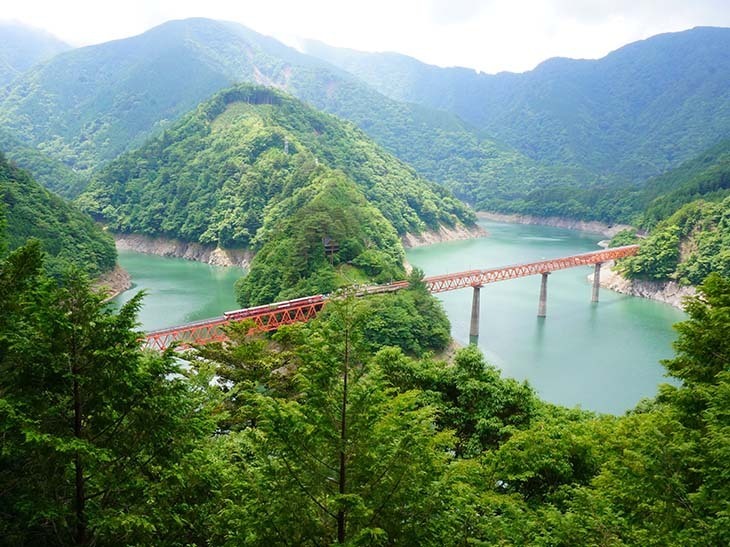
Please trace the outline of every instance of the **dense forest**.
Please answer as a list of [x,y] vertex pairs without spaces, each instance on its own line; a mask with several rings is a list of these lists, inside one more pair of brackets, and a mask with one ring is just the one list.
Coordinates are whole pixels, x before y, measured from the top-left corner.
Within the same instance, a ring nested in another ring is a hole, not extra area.
[[[234,23],[193,19],[169,22],[135,37],[68,51],[35,65],[67,45],[31,31],[0,31],[0,90],[0,146],[14,160],[0,162],[0,545],[361,545],[730,546],[730,370],[730,228],[727,29],[697,29],[631,44],[598,61],[550,60],[526,74],[485,75],[462,69],[437,69],[399,55],[370,55],[319,46],[319,60]],[[475,223],[473,213],[457,196],[481,209],[632,223],[649,233],[621,232],[611,244],[640,243],[640,252],[616,265],[626,277],[697,285],[699,294],[686,302],[687,319],[676,326],[675,356],[662,362],[671,381],[621,417],[545,403],[528,383],[502,377],[475,346],[454,348],[448,319],[439,301],[427,292],[418,268],[406,275],[400,235]],[[157,352],[142,349],[138,317],[144,293],[117,309],[92,288],[92,279],[115,266],[114,241],[86,215],[36,182],[70,199],[114,231],[173,238],[226,248],[247,247],[256,252],[248,274],[236,284],[237,298],[243,307],[323,292],[331,298],[315,320],[256,335],[245,321],[226,327],[227,341]],[[408,278],[408,289],[356,299],[357,284]]]
[[[387,150],[412,166],[423,177],[444,185],[479,209],[617,222],[633,220],[637,202],[626,195],[639,189],[647,177],[664,172],[713,145],[726,135],[725,29],[701,29],[662,36],[627,46],[598,61],[550,60],[529,73],[490,76],[457,69],[436,69],[394,56],[374,57],[372,66],[385,66],[380,75],[422,94],[399,101],[378,92],[378,82],[343,62],[341,69],[327,61],[297,51],[237,24],[201,19],[168,22],[138,36],[63,53],[23,74],[0,93],[0,128],[13,137],[6,148],[10,157],[33,172],[37,179],[68,197],[75,197],[94,171],[123,152],[134,150],[216,92],[242,80],[279,87],[315,107],[351,121]],[[61,178],[44,176],[52,159],[69,169]],[[420,75],[410,83],[408,73],[428,73],[420,86]],[[45,160],[28,150],[36,146]]]
[[260,246],[247,274],[237,285],[238,301],[244,307],[270,303],[297,297],[333,292],[337,288],[373,281],[383,283],[404,278],[403,264],[405,257],[401,243],[393,227],[378,210],[366,200],[361,190],[341,174],[320,168],[318,175],[308,187],[272,207],[271,212],[257,239]]
[[[639,240],[640,250],[636,256],[625,259],[619,262],[617,269],[627,277],[662,281],[675,280],[683,284],[698,285],[713,271],[724,276],[730,276],[730,206],[730,197],[718,202],[694,201],[682,207],[668,218],[658,224],[645,239]],[[625,244],[630,241],[635,242],[631,233],[622,232],[611,241],[613,245]]]
[[269,216],[288,213],[286,208],[274,206],[306,188],[324,167],[341,171],[360,188],[370,203],[382,212],[400,234],[417,233],[443,225],[474,224],[473,213],[441,187],[423,180],[410,168],[380,148],[352,125],[312,109],[283,93],[264,87],[241,85],[218,94],[138,150],[121,156],[94,176],[87,191],[76,201],[87,211],[108,223],[112,230],[178,238],[226,247],[243,247],[255,244],[256,233]]
[[60,271],[65,264],[72,264],[94,276],[112,269],[116,261],[116,252],[112,238],[95,225],[92,219],[59,197],[46,190],[32,179],[29,173],[12,165],[0,152],[0,216],[4,217],[7,228],[7,242],[11,250],[20,247],[30,238],[37,238],[46,252],[50,255],[47,265],[55,271]]
[[402,294],[332,301],[314,322],[281,329],[271,338],[249,335],[245,324],[230,328],[230,342],[209,345],[183,354],[146,352],[139,347],[134,318],[141,301],[139,296],[117,312],[104,305],[78,272],[51,279],[44,272],[39,244],[32,243],[0,258],[0,338],[4,352],[0,353],[0,542],[9,545],[265,545],[346,543],[352,545],[727,545],[730,537],[726,523],[730,442],[728,434],[730,281],[713,274],[687,307],[688,319],[677,326],[676,356],[663,364],[679,386],[662,385],[658,396],[619,418],[544,404],[527,384],[501,378],[473,346],[459,350],[451,365],[432,356],[447,341],[448,321],[414,276],[411,289]]

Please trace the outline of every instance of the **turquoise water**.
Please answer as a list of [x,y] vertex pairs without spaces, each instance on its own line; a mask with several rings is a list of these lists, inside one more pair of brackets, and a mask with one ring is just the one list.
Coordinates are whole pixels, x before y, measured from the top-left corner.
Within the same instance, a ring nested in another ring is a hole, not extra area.
[[246,272],[240,268],[211,266],[207,264],[176,258],[163,257],[128,251],[119,251],[119,263],[132,276],[133,288],[119,296],[113,301],[119,304],[125,303],[140,290],[144,290],[146,294],[139,319],[144,330],[152,330],[185,323],[219,315],[226,311],[239,308],[235,298],[233,287],[235,281]]
[[[481,291],[481,329],[478,343],[490,362],[499,367],[506,376],[528,380],[543,398],[554,403],[619,414],[634,406],[641,398],[653,396],[659,383],[666,381],[658,360],[672,356],[671,342],[674,338],[672,324],[685,318],[683,313],[667,305],[601,290],[599,304],[591,304],[591,285],[587,278],[593,270],[587,267],[555,272],[549,276],[547,314],[545,319],[536,318],[540,281],[538,276],[486,285]],[[120,252],[119,262],[132,276],[135,287],[118,298],[116,302],[125,302],[139,289],[147,292],[140,318],[144,330],[150,330],[219,315],[224,311],[237,309],[232,284],[244,273],[243,269],[214,267],[202,263],[130,252]],[[445,243],[409,250],[407,256],[412,265],[422,268],[429,275],[478,268],[484,268],[555,257],[596,250],[600,236],[556,228],[484,222],[490,236],[476,240]],[[438,295],[452,323],[452,335],[460,343],[467,345],[472,293],[471,288]]]
[[[592,266],[555,272],[548,277],[547,318],[537,318],[540,275],[487,285],[481,289],[481,318],[478,344],[490,362],[500,368],[506,376],[528,380],[543,398],[551,402],[605,412],[620,413],[634,406],[641,398],[655,395],[658,384],[666,380],[659,360],[672,356],[673,324],[685,317],[681,311],[664,304],[601,290],[598,304],[591,304],[591,284],[587,277],[592,274]],[[424,270],[427,275],[478,268],[485,268],[556,257],[596,250],[600,236],[557,228],[482,222],[490,236],[481,239],[440,244],[408,250],[407,257],[410,263]],[[462,344],[468,344],[472,289],[465,289],[438,295],[452,323],[452,336]]]

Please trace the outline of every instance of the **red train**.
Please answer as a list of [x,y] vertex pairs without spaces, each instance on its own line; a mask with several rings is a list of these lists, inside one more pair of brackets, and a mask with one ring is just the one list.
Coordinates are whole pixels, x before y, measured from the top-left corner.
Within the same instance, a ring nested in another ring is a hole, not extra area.
[[325,295],[320,294],[311,296],[304,297],[247,308],[225,312],[224,317],[228,320],[239,320],[259,315],[263,313],[289,309],[293,307],[298,307],[307,304],[315,304],[323,302],[329,297]]

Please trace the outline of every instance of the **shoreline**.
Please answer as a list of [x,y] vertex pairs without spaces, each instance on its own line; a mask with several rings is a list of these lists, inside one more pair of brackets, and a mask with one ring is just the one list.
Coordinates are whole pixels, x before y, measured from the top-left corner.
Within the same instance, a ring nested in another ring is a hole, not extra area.
[[129,250],[146,254],[179,258],[201,262],[216,266],[235,266],[245,268],[249,267],[254,253],[247,249],[223,249],[216,247],[169,238],[159,237],[152,237],[139,234],[125,234],[113,233],[117,250]]
[[[613,269],[613,262],[608,267],[602,270],[600,283],[601,287],[623,294],[653,300],[667,304],[684,312],[683,303],[685,298],[695,296],[697,289],[693,286],[681,286],[675,281],[664,282],[660,281],[630,280],[623,277]],[[588,279],[592,280],[593,274],[589,274]]]
[[605,237],[611,238],[621,231],[627,229],[633,229],[632,226],[624,224],[609,224],[597,221],[584,221],[560,217],[542,217],[533,215],[511,214],[507,214],[483,211],[476,212],[478,219],[500,222],[531,225],[540,225],[557,227],[599,234]]
[[420,247],[444,242],[474,239],[487,236],[487,231],[477,224],[470,226],[466,226],[461,223],[452,228],[442,225],[436,230],[430,230],[417,234],[406,233],[400,238],[404,249]]
[[94,281],[93,286],[98,290],[107,293],[105,300],[107,302],[115,298],[132,287],[131,275],[118,264],[116,264],[113,270],[101,275],[98,279]]

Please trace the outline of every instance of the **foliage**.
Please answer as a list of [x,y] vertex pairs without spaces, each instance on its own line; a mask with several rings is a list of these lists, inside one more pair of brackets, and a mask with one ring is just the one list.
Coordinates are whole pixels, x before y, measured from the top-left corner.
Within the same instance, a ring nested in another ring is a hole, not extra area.
[[[71,51],[25,74],[0,99],[0,125],[18,140],[12,154],[27,167],[49,169],[39,158],[28,158],[28,145],[71,168],[82,185],[94,169],[141,145],[152,135],[160,135],[188,110],[234,82],[262,82],[284,89],[317,108],[353,122],[386,150],[414,167],[421,176],[440,183],[479,208],[518,213],[571,216],[609,221],[627,219],[635,213],[634,200],[610,192],[616,177],[599,175],[580,165],[578,157],[550,164],[494,140],[452,114],[387,98],[361,81],[311,56],[305,55],[238,25],[202,19],[168,22],[139,36]],[[436,198],[413,193],[416,203],[394,203],[392,213],[382,210],[391,221],[400,214],[395,206],[420,209],[419,218],[432,227],[432,217],[444,211],[459,214],[460,204],[441,189],[432,188]],[[325,160],[360,182],[354,164],[365,150],[350,146],[331,151]],[[329,134],[316,128],[305,132],[311,138],[304,144],[317,155],[315,143]],[[390,162],[370,156],[376,174],[395,173]],[[54,188],[70,196],[78,186],[56,181]],[[382,201],[385,196],[373,191],[367,198]],[[34,172],[45,183],[55,182]],[[370,180],[372,174],[360,173]]]
[[678,325],[677,356],[664,364],[681,385],[661,387],[659,396],[621,417],[603,416],[543,404],[527,384],[500,377],[473,345],[457,351],[452,363],[406,354],[415,344],[425,351],[434,340],[428,332],[403,333],[381,341],[388,331],[371,328],[373,319],[416,313],[415,325],[433,321],[436,308],[413,305],[426,296],[417,282],[402,295],[336,299],[312,322],[282,328],[272,337],[249,334],[250,322],[228,328],[229,340],[182,355],[190,364],[183,370],[171,353],[155,354],[140,351],[134,325],[139,296],[116,313],[104,307],[83,278],[73,272],[59,282],[44,275],[37,242],[12,252],[0,262],[0,434],[0,537],[8,544],[253,545],[291,544],[548,545],[723,545],[728,543],[729,370],[730,280],[711,275],[687,306],[689,319]]
[[359,265],[358,259],[368,252],[379,259],[376,263],[369,261],[366,267],[374,279],[381,281],[401,278],[405,274],[401,265],[404,258],[401,244],[395,232],[379,211],[367,202],[358,188],[340,174],[320,168],[318,177],[308,186],[269,210],[271,220],[267,220],[258,237],[261,247],[251,264],[248,274],[238,282],[236,289],[239,302],[245,307],[315,294],[330,293],[340,286],[352,284],[348,279],[337,280],[337,271],[347,264]]
[[[229,532],[229,542],[262,545],[277,543],[330,543],[348,541],[367,544],[375,540],[397,542],[427,539],[430,529],[422,524],[435,519],[428,494],[433,491],[447,463],[448,434],[433,434],[434,409],[421,403],[416,393],[389,394],[380,371],[367,363],[367,355],[358,351],[357,335],[352,310],[355,302],[351,299],[331,304],[333,309],[320,325],[295,336],[296,368],[292,375],[297,397],[279,397],[264,393],[251,397],[258,412],[256,426],[239,434],[247,440],[251,452],[245,462],[240,463],[245,496],[225,510],[224,518],[240,524]],[[291,518],[291,507],[297,507],[297,518]]]
[[650,228],[669,217],[686,204],[699,199],[706,201],[719,201],[728,195],[730,184],[730,139],[725,139],[715,146],[662,175],[649,180],[642,190],[640,204],[643,209],[641,223],[645,228]]
[[384,345],[398,347],[409,354],[420,356],[427,351],[442,351],[450,344],[450,324],[440,303],[434,298],[424,291],[412,290],[405,290],[392,294],[386,294],[367,298],[359,312],[359,318],[362,323],[364,342],[371,352]]
[[293,196],[316,181],[327,168],[340,170],[359,187],[370,203],[376,206],[401,234],[474,221],[473,213],[442,189],[421,179],[410,169],[385,152],[352,126],[320,113],[277,91],[254,86],[239,86],[220,93],[137,151],[124,155],[94,176],[89,189],[79,200],[83,208],[106,222],[115,230],[173,237],[226,247],[252,245],[262,224],[284,217],[303,199]]
[[506,72],[489,74],[464,68],[440,68],[394,53],[364,53],[313,44],[307,51],[348,71],[390,98],[454,113],[486,134],[533,159],[547,164],[578,167],[603,176],[616,175],[626,182],[638,182],[679,164],[726,137],[730,121],[729,92],[725,77],[730,69],[727,52],[730,47],[730,31],[725,28],[702,27],[678,33],[664,34],[624,46],[597,60],[549,59],[530,71],[518,74]]
[[680,239],[678,226],[668,225],[652,232],[652,234],[643,241],[637,254],[622,260],[618,265],[618,270],[628,278],[642,278],[656,280],[668,280],[677,267],[680,255],[679,246]]
[[34,179],[44,187],[68,199],[74,198],[86,187],[87,179],[75,172],[62,162],[52,158],[31,146],[25,145],[0,129],[0,148],[13,163],[29,172]]
[[52,257],[47,265],[54,271],[60,271],[64,264],[74,264],[94,276],[112,269],[116,262],[116,251],[112,238],[100,230],[87,215],[83,214],[74,207],[46,190],[36,183],[27,172],[16,167],[10,163],[0,153],[0,190],[6,210],[8,244],[11,250],[21,246],[30,238],[36,238],[40,240],[45,251]]
[[[184,518],[182,506],[160,521],[160,513],[150,509],[158,498],[162,504],[183,491],[173,479],[197,440],[211,433],[213,424],[206,409],[209,403],[193,392],[193,383],[186,381],[172,353],[157,355],[141,351],[135,317],[141,302],[140,294],[115,314],[103,302],[104,296],[93,292],[85,275],[72,270],[58,283],[44,275],[39,245],[33,242],[9,255],[0,265],[0,347],[0,435],[3,439],[0,457],[0,535],[4,543],[16,545],[119,544],[150,544],[151,534],[173,526],[173,518]],[[186,526],[177,526],[178,532],[184,535]]]
[[646,239],[640,241],[641,248],[638,255],[624,260],[619,265],[620,271],[629,277],[633,277],[664,280],[675,279],[684,284],[700,284],[712,271],[724,276],[730,275],[730,220],[728,216],[730,197],[718,202],[707,202],[700,200],[687,204],[657,226]]
[[626,229],[619,232],[610,240],[609,247],[616,247],[630,245],[639,243],[639,238],[637,237],[637,233],[635,229]]

